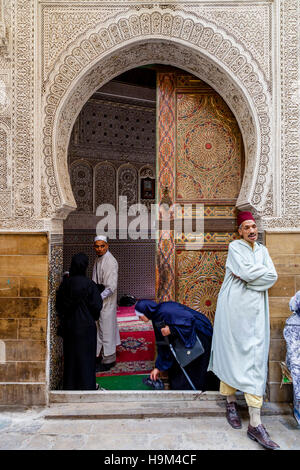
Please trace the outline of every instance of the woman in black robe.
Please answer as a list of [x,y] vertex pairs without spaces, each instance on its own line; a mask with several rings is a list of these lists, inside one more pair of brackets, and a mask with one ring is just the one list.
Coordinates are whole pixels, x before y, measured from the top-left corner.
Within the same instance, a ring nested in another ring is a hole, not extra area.
[[[175,338],[179,338],[182,344],[189,349],[195,345],[197,335],[204,349],[204,353],[195,359],[184,368],[196,389],[204,391],[208,389],[218,390],[217,378],[211,373],[207,371],[210,355],[213,328],[208,318],[203,314],[177,302],[172,301],[162,302],[158,304],[151,300],[141,300],[136,303],[135,308],[137,314],[144,321],[151,320],[153,324],[156,339],[157,351],[157,356],[154,368],[150,375],[151,380],[157,380],[160,371],[168,371],[169,382],[171,390],[191,390],[192,388],[181,368],[172,353],[168,344],[163,338],[167,335],[171,344]],[[163,321],[166,326],[163,330],[156,325]]]
[[56,309],[58,314],[60,333],[63,338],[64,370],[63,377],[63,390],[96,390],[96,335],[97,333],[95,321],[99,319],[101,308],[102,310],[102,299],[97,285],[91,280],[86,277],[86,272],[88,265],[88,257],[83,253],[78,253],[72,258],[69,276],[64,278],[57,292],[56,301]]

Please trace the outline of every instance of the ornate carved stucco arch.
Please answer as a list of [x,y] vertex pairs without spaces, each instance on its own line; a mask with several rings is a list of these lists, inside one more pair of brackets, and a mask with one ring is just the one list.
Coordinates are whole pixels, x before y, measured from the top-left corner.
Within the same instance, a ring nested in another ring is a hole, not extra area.
[[65,218],[76,206],[69,179],[67,163],[67,149],[72,128],[76,118],[83,105],[94,91],[116,76],[132,68],[151,63],[159,63],[171,65],[181,68],[195,75],[212,86],[225,100],[237,118],[244,140],[246,162],[243,183],[237,203],[238,207],[252,206],[258,212],[262,212],[271,177],[271,149],[270,145],[271,123],[271,98],[263,74],[250,54],[232,37],[215,25],[183,12],[166,12],[155,8],[151,13],[141,10],[135,14],[129,13],[123,14],[80,36],[76,40],[60,58],[50,74],[44,88],[44,116],[43,135],[44,173],[47,180],[46,190],[49,195],[49,205],[44,204],[44,217],[57,218]]

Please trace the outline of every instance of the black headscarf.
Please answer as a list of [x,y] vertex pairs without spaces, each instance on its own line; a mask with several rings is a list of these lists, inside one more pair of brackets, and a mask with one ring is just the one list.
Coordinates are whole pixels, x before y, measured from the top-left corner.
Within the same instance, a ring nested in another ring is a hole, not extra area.
[[73,276],[80,275],[85,276],[86,274],[87,269],[89,261],[87,255],[84,253],[78,253],[73,256],[71,261],[70,272],[69,276]]
[[75,276],[86,276],[86,272],[88,265],[88,256],[84,253],[79,253],[72,256],[71,264],[69,272],[69,276],[65,276],[62,281],[60,286],[57,292],[56,299],[56,309],[64,314],[67,312],[72,312],[75,308],[79,301],[87,295],[86,290],[86,283],[78,280],[74,279]]

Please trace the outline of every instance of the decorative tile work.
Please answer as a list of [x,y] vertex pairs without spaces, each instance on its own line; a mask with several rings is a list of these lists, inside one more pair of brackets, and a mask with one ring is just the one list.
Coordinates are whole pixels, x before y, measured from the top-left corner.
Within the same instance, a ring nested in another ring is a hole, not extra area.
[[[127,97],[123,89],[122,96],[114,96],[114,102],[97,98],[102,93],[109,94],[109,86],[102,88],[93,95],[82,109],[73,127],[68,154],[68,162],[72,189],[77,205],[77,212],[84,213],[96,212],[97,207],[101,204],[111,204],[117,208],[118,204],[117,194],[126,195],[130,203],[141,202],[149,207],[155,200],[141,200],[140,195],[141,179],[146,177],[155,178],[155,103],[146,103],[142,106],[139,102],[140,87],[136,90],[126,90],[130,95],[131,105],[123,102]],[[93,171],[93,182],[91,175]]]
[[94,211],[96,214],[97,207],[101,204],[110,204],[116,207],[116,172],[114,166],[109,162],[100,162],[95,166],[94,171]]
[[128,206],[138,203],[138,177],[136,168],[130,164],[124,164],[119,167],[117,175],[117,187],[118,193],[117,191],[118,200],[120,196],[127,196],[127,202]]
[[[155,240],[110,240],[110,250],[117,260],[119,265],[118,294],[118,299],[123,295],[128,294],[136,296],[138,298],[155,298]],[[95,258],[95,254],[93,246],[93,240],[95,233],[87,230],[66,230],[64,234],[63,263],[63,270],[68,270],[73,255],[79,252],[83,252],[87,254],[89,258],[89,264],[87,274],[91,279],[93,265]]]
[[[139,162],[155,162],[155,109],[152,102],[146,103],[139,98],[139,87],[134,87],[138,89],[131,90],[130,103],[124,103],[123,93],[120,97],[112,95],[113,101],[106,99],[99,99],[98,96],[101,95],[103,88],[94,94],[83,107],[75,123],[76,132],[73,133],[70,144],[69,151],[72,155],[83,157],[104,158],[108,160],[117,160],[128,159]],[[109,96],[109,91],[102,94]],[[135,95],[138,99],[133,99]]]
[[70,167],[70,176],[73,192],[77,205],[77,211],[82,212],[89,213],[93,213],[93,171],[91,166],[84,160],[80,160],[72,163]]
[[57,390],[62,388],[63,360],[63,349],[62,338],[57,336],[57,315],[55,307],[56,291],[58,288],[61,281],[63,270],[63,248],[62,244],[52,244],[50,248],[49,277],[49,313],[48,326],[49,332],[48,336],[49,346],[49,390]]

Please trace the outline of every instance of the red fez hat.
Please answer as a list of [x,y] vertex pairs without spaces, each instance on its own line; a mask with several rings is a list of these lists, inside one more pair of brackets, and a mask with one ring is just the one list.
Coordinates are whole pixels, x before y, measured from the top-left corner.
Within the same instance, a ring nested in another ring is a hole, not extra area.
[[251,212],[247,211],[242,211],[238,213],[237,218],[237,222],[238,228],[244,221],[249,220],[253,220],[255,223],[255,220]]

